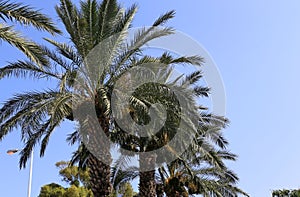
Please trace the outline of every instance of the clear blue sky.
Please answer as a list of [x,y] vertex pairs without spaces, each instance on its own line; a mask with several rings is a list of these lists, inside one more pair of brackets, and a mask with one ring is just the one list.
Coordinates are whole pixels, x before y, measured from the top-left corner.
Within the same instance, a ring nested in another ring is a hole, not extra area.
[[[299,91],[300,77],[300,2],[296,0],[278,1],[265,0],[239,1],[200,1],[196,0],[184,1],[138,1],[140,8],[135,21],[136,26],[149,25],[160,14],[171,9],[175,9],[177,13],[175,18],[169,24],[193,37],[207,49],[217,64],[223,79],[226,90],[227,108],[227,116],[231,121],[230,127],[224,131],[230,142],[230,150],[239,155],[239,161],[230,164],[231,168],[238,173],[240,180],[239,186],[252,196],[257,197],[271,196],[271,189],[300,187],[300,172],[299,168],[300,156],[299,140],[300,136],[299,128],[300,116],[300,95]],[[5,153],[8,148],[22,147],[18,131],[7,136],[0,144],[0,158],[1,162],[0,175],[0,196],[11,197],[21,197],[26,195],[27,188],[28,168],[20,171],[18,167],[18,155],[9,156]],[[45,158],[39,159],[35,153],[32,196],[37,196],[42,185],[59,181],[58,172],[53,164],[57,161],[69,159],[73,149],[66,145],[65,140],[66,133],[71,132],[72,128],[65,124],[62,128],[58,128],[51,140]],[[0,85],[1,92],[0,97],[1,102],[16,92],[38,89],[46,86],[36,81],[28,82],[13,80],[1,80]],[[12,61],[21,57],[19,52],[3,43],[0,49],[0,66],[4,66],[6,61]],[[58,20],[53,7],[59,0],[45,1],[27,0],[23,1],[43,10],[56,20]],[[37,39],[42,35],[27,29],[25,33]],[[127,0],[125,6],[137,1]]]

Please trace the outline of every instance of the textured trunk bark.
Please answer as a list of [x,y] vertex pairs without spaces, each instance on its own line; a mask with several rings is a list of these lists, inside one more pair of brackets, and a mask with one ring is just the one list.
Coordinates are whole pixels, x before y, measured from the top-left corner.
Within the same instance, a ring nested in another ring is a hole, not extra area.
[[83,131],[81,133],[82,140],[89,152],[87,159],[87,166],[89,169],[91,190],[92,190],[94,197],[107,197],[111,194],[112,190],[111,179],[111,168],[112,158],[110,152],[110,142],[109,138],[110,120],[109,115],[105,114],[107,105],[106,107],[104,100],[95,95],[95,100],[87,100],[80,103],[76,108],[75,115],[76,113],[76,120],[78,120],[82,127]]
[[[155,170],[151,170],[154,169],[155,169],[156,159],[156,155],[152,154],[148,154],[144,153],[146,154],[140,154],[140,156],[139,161],[141,170],[139,174],[140,174],[139,193],[141,197],[156,197],[156,191],[155,174]],[[149,169],[149,171],[144,171],[145,169]]]
[[166,196],[169,197],[184,197],[184,196],[179,194],[179,192],[175,191],[168,191],[167,193],[166,191]]
[[165,196],[169,197],[184,197],[176,192],[175,192],[167,195]]
[[164,195],[164,188],[163,184],[156,184],[156,191],[157,197],[163,197]]
[[88,159],[87,164],[89,168],[90,181],[91,189],[93,193],[94,197],[106,197],[110,195],[112,187],[110,181],[111,172],[110,171],[110,165],[105,164],[94,156],[90,155]]
[[[95,108],[98,120],[93,120],[98,122],[98,128],[94,128],[91,135],[90,140],[91,145],[90,150],[93,153],[89,155],[87,162],[90,172],[89,170],[90,176],[91,189],[93,193],[94,197],[106,197],[110,196],[112,192],[111,177],[111,167],[112,159],[110,151],[110,144],[109,140],[103,140],[103,137],[109,137],[109,130],[110,122],[109,118],[105,114],[105,105],[102,105],[103,101],[99,100],[98,96],[96,96],[95,101]],[[101,125],[102,131],[98,129]]]

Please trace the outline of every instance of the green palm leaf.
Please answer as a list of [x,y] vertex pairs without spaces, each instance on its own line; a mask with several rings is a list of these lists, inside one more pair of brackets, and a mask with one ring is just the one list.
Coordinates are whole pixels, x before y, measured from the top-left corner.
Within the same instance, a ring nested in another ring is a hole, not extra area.
[[0,3],[0,16],[5,22],[7,18],[8,20],[18,22],[23,25],[31,25],[38,29],[39,30],[43,30],[49,32],[53,34],[58,33],[62,33],[57,29],[52,21],[42,13],[27,5],[23,5],[22,3],[10,3],[9,1],[5,1],[1,0]]
[[46,61],[40,47],[33,42],[25,38],[18,32],[17,32],[11,28],[13,27],[4,26],[3,24],[0,24],[0,40],[7,42],[12,45],[19,49],[21,51],[28,57],[33,61],[39,64],[40,65],[42,65],[46,63]]

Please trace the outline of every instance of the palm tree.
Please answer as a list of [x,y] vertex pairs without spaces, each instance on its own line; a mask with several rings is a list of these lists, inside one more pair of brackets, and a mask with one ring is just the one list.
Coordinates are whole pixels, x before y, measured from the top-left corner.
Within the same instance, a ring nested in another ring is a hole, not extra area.
[[[178,159],[167,166],[169,170],[169,175],[163,167],[159,169],[161,180],[158,184],[155,178],[155,164],[165,162],[163,161],[157,161],[155,155],[148,155],[148,157],[140,158],[140,165],[149,166],[152,170],[139,172],[140,184],[140,196],[154,196],[158,195],[162,196],[165,189],[168,195],[176,195],[176,179],[181,186],[177,188],[179,190],[177,195],[187,195],[190,193],[207,194],[207,192],[215,192],[212,190],[217,188],[220,194],[221,189],[224,195],[229,192],[236,193],[243,192],[230,185],[236,181],[237,177],[226,168],[222,159],[227,159],[234,160],[235,156],[225,151],[216,151],[212,145],[215,144],[222,149],[225,149],[228,143],[224,138],[220,130],[228,123],[227,119],[210,114],[205,113],[205,108],[195,106],[191,106],[199,109],[199,123],[197,132],[194,139],[186,153],[182,155],[177,155]],[[169,93],[171,92],[167,87],[161,88],[161,84],[146,84],[141,86],[136,90],[134,95],[136,99],[143,102],[145,106],[159,102],[165,105],[168,110],[169,118],[164,122],[168,123],[154,136],[157,138],[134,138],[121,130],[112,136],[122,147],[133,152],[137,152],[150,151],[158,147],[167,145],[174,135],[177,128],[180,111],[175,96]],[[190,98],[209,95],[208,88],[197,85],[202,75],[200,71],[196,71],[187,76],[182,80],[176,79],[178,87],[186,85],[193,90],[189,96]],[[147,120],[147,111],[140,110],[141,106],[132,102],[131,109],[131,115],[141,124]],[[190,168],[195,168],[203,165],[204,161],[213,167],[202,168],[198,174],[204,176],[223,176],[219,181],[211,180],[197,179],[191,177],[196,177]],[[169,65],[173,65],[177,63],[190,63],[191,57],[187,59],[175,59],[167,53],[156,59],[156,61],[165,63]],[[188,190],[185,189],[187,183],[192,181],[196,184],[198,189]],[[168,79],[170,73],[166,69],[159,78],[164,78]],[[201,59],[194,57],[195,62],[201,63]],[[232,177],[229,183],[225,182],[229,177]],[[180,162],[180,169],[175,168]],[[185,178],[179,180],[177,176]],[[157,194],[153,193],[156,187]],[[224,190],[225,186],[230,189]],[[180,172],[175,173],[176,169]],[[190,175],[183,175],[187,173]]]
[[[170,141],[176,134],[177,129],[181,118],[185,125],[185,132],[190,132],[189,125],[189,117],[183,117],[181,114],[178,96],[181,96],[181,103],[192,104],[191,106],[187,105],[192,111],[197,108],[192,101],[191,103],[193,91],[200,93],[200,88],[203,92],[203,88],[198,87],[188,88],[187,85],[192,85],[191,81],[198,79],[201,72],[198,71],[186,77],[184,81],[182,76],[174,80],[167,83],[149,83],[141,85],[134,93],[132,98],[134,98],[129,108],[131,116],[141,125],[146,125],[149,120],[149,107],[157,103],[163,104],[167,112],[167,117],[164,124],[165,124],[158,132],[149,130],[145,137],[133,136],[120,128],[116,128],[117,132],[112,134],[112,139],[123,148],[130,151],[139,153],[139,163],[140,167],[139,180],[140,178],[139,188],[141,196],[156,196],[155,170],[156,164],[166,162],[162,159],[156,160],[156,153],[146,153],[152,151],[164,146],[167,146]],[[165,65],[156,76],[158,78],[165,82],[169,79],[172,74],[172,66],[179,64],[196,64],[198,65],[202,63],[202,58],[196,56],[175,58],[167,53],[163,53],[160,57],[154,58],[147,58],[149,62],[158,62]],[[176,96],[170,87],[179,89],[184,87],[185,92],[184,96],[177,94]],[[176,141],[179,148],[182,143],[183,139],[181,139]],[[197,113],[191,113],[192,117],[196,117]],[[159,120],[161,119],[159,114],[157,114]],[[168,83],[173,85],[163,85]],[[169,150],[169,154],[173,151]]]
[[[84,64],[84,60],[92,49],[111,35],[115,35],[115,43],[111,43],[113,47],[117,47],[122,42],[126,39],[126,35],[138,7],[134,5],[126,11],[119,6],[115,0],[104,0],[99,4],[94,0],[81,1],[79,9],[69,0],[61,0],[61,4],[55,8],[64,25],[70,37],[71,44],[61,43],[47,39],[50,43],[56,47],[56,52],[43,47],[43,51],[46,56],[49,63],[45,64],[42,68],[34,62],[20,61],[10,64],[0,70],[0,78],[7,77],[27,77],[51,79],[58,83],[58,88],[38,92],[34,91],[18,94],[4,103],[0,111],[0,140],[10,132],[17,128],[21,128],[22,139],[25,143],[25,146],[21,153],[20,163],[20,167],[24,167],[30,155],[32,149],[37,143],[41,141],[40,157],[44,155],[47,144],[51,135],[55,128],[61,124],[65,119],[76,120],[72,112],[74,92],[72,92],[75,78],[79,72],[79,68]],[[163,15],[156,20],[150,28],[146,28],[139,30],[128,46],[122,48],[122,52],[118,53],[116,57],[112,57],[117,54],[109,54],[108,60],[113,60],[104,67],[104,71],[99,79],[99,86],[94,90],[95,94],[92,100],[96,108],[98,120],[107,137],[112,131],[111,123],[112,124],[110,112],[110,94],[115,82],[129,69],[133,67],[138,66],[153,59],[146,57],[141,59],[142,46],[153,39],[173,33],[172,28],[156,28],[164,23],[174,16],[174,12],[172,11]],[[85,151],[85,155],[83,164],[89,167],[91,180],[91,188],[95,197],[100,196],[108,196],[112,188],[110,180],[111,173],[110,169],[111,157],[108,149],[102,150],[101,154],[106,155],[106,164],[90,153],[90,149]],[[82,131],[87,131],[83,124],[79,124],[79,129],[69,136],[70,142],[75,142],[77,139],[82,140]],[[90,134],[99,129],[89,130]],[[97,141],[92,145],[97,146]]]
[[9,25],[6,21],[16,22],[22,25],[26,26],[30,25],[34,27],[39,30],[43,30],[48,32],[52,34],[60,33],[60,31],[56,28],[51,20],[42,13],[27,5],[24,5],[20,3],[12,3],[6,0],[0,0],[0,17],[3,21],[0,25],[0,40],[7,42],[17,48],[33,61],[40,64],[44,63],[44,59],[41,51],[37,44],[26,38],[20,33],[18,31],[14,30],[13,26]]

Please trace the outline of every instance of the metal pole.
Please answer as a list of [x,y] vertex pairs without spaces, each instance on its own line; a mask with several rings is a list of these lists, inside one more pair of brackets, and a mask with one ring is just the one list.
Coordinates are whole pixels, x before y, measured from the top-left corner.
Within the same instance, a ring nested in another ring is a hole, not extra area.
[[32,148],[30,163],[29,177],[28,186],[28,197],[32,196],[31,195],[31,191],[32,181],[32,177],[33,163],[33,159],[34,151]]

